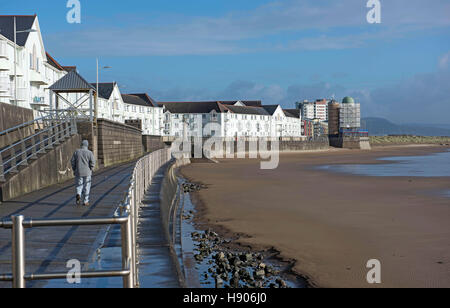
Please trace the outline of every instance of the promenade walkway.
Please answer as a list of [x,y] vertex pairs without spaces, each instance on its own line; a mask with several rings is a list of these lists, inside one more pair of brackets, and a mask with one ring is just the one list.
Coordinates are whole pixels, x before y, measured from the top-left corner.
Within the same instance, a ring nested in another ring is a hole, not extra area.
[[[123,196],[128,186],[130,177],[134,167],[134,162],[105,169],[98,172],[93,176],[91,195],[91,204],[89,208],[75,206],[74,182],[72,181],[50,187],[4,203],[0,205],[0,219],[9,219],[11,215],[23,215],[27,218],[41,219],[93,217],[111,217]],[[96,248],[102,239],[102,232],[106,228],[102,226],[85,226],[81,227],[66,227],[26,229],[26,273],[62,272],[67,271],[66,264],[68,260],[77,259],[81,262],[83,266],[87,266],[92,262],[91,258],[95,253]],[[11,230],[0,229],[0,273],[11,273]],[[47,282],[28,282],[26,287],[45,287]],[[0,287],[10,287],[10,283],[0,283]]]
[[[138,234],[137,239],[138,253],[137,251],[139,280],[141,288],[176,288],[180,287],[181,283],[178,279],[178,275],[174,260],[171,254],[170,247],[164,232],[161,219],[160,200],[160,194],[162,182],[168,163],[160,168],[153,178],[152,183],[145,196],[139,214]],[[112,226],[104,236],[104,241],[96,255],[98,256],[97,260],[90,265],[90,270],[110,270],[121,264],[121,235],[119,226]],[[109,287],[120,288],[123,281],[119,278],[100,278],[94,279],[84,280],[80,287],[96,288]]]

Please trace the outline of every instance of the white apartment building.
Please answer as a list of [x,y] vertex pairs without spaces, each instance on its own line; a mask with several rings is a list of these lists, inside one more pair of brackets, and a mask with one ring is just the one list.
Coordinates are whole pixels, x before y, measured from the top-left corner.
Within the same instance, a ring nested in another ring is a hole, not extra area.
[[[143,134],[162,136],[163,120],[163,108],[158,106],[154,100],[146,93],[138,94],[121,94],[118,84],[114,82],[110,83],[88,83],[76,70],[72,70],[50,87],[54,93],[54,106],[59,110],[63,110],[70,109],[77,110],[80,116],[95,116],[96,113],[99,119],[104,119],[120,123],[126,123],[127,120],[140,120],[142,125]],[[97,108],[95,105],[95,94],[98,88],[98,95]]]
[[176,137],[207,137],[211,136],[231,138],[242,137],[301,137],[301,121],[300,114],[286,112],[279,106],[263,106],[254,102],[236,101],[238,102],[174,102],[160,103],[164,108],[164,135]]
[[124,104],[124,113],[123,113],[125,120],[141,120],[143,133],[145,135],[162,136],[163,134],[164,123],[163,122],[164,115],[163,114],[163,108],[158,106],[154,100],[146,93],[140,94],[123,94],[122,97]]
[[314,119],[318,119],[321,121],[328,121],[328,101],[324,99],[322,100],[316,100],[315,102],[311,102],[307,100],[306,100],[300,103],[297,103],[298,109],[300,109],[302,114],[302,118],[307,119],[313,120]]
[[[49,106],[50,99],[48,87],[62,77],[67,73],[45,50],[40,30],[38,18],[35,14],[31,16],[0,16],[0,102],[35,110]],[[16,44],[14,44],[14,34],[16,28]]]

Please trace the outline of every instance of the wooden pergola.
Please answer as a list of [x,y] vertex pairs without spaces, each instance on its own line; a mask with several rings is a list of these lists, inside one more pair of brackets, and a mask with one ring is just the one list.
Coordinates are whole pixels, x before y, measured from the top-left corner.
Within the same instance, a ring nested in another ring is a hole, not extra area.
[[[73,112],[73,115],[79,118],[88,119],[95,124],[97,121],[97,94],[96,89],[74,70],[72,70],[66,75],[51,86],[49,88],[50,91],[56,95],[56,101],[54,106],[53,95],[50,95],[50,111],[59,111],[58,100],[60,99],[69,105],[69,111]],[[72,93],[79,93],[83,94],[81,97],[73,101],[70,100],[70,96],[67,98],[61,94],[70,94]],[[82,108],[87,101],[89,101],[89,108]]]

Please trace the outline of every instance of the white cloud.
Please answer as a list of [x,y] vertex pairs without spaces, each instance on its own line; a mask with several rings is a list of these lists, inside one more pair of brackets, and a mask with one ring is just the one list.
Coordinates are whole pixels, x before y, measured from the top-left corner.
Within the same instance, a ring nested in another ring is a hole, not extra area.
[[[218,17],[167,15],[142,21],[141,16],[136,16],[137,23],[128,22],[118,27],[107,25],[98,25],[82,24],[83,30],[70,33],[71,39],[67,40],[68,33],[54,33],[47,36],[49,47],[60,54],[89,55],[93,53],[105,56],[180,55],[232,54],[252,52],[260,50],[302,50],[358,48],[375,39],[379,40],[413,33],[418,29],[449,26],[450,3],[446,0],[423,1],[419,0],[391,0],[382,2],[382,25],[368,26],[366,19],[367,9],[364,0],[323,1],[303,0],[278,0],[247,11],[237,11]],[[289,33],[289,39],[283,39],[281,43],[274,43],[270,37]],[[350,34],[341,34],[346,32],[341,29],[351,28]],[[306,30],[315,32],[305,37]],[[335,33],[330,35],[329,30],[339,30]],[[263,40],[258,45],[254,40]]]

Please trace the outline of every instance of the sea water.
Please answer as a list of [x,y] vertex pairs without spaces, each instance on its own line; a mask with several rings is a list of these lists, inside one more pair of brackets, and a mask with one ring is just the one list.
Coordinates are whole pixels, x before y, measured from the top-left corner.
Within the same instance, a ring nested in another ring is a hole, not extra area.
[[[335,165],[328,165],[319,167],[318,169],[336,172],[367,176],[388,177],[450,177],[450,151],[446,152],[422,156],[398,157],[390,157],[378,159],[381,161],[387,162],[382,164],[357,164]],[[450,189],[447,193],[450,195]]]

